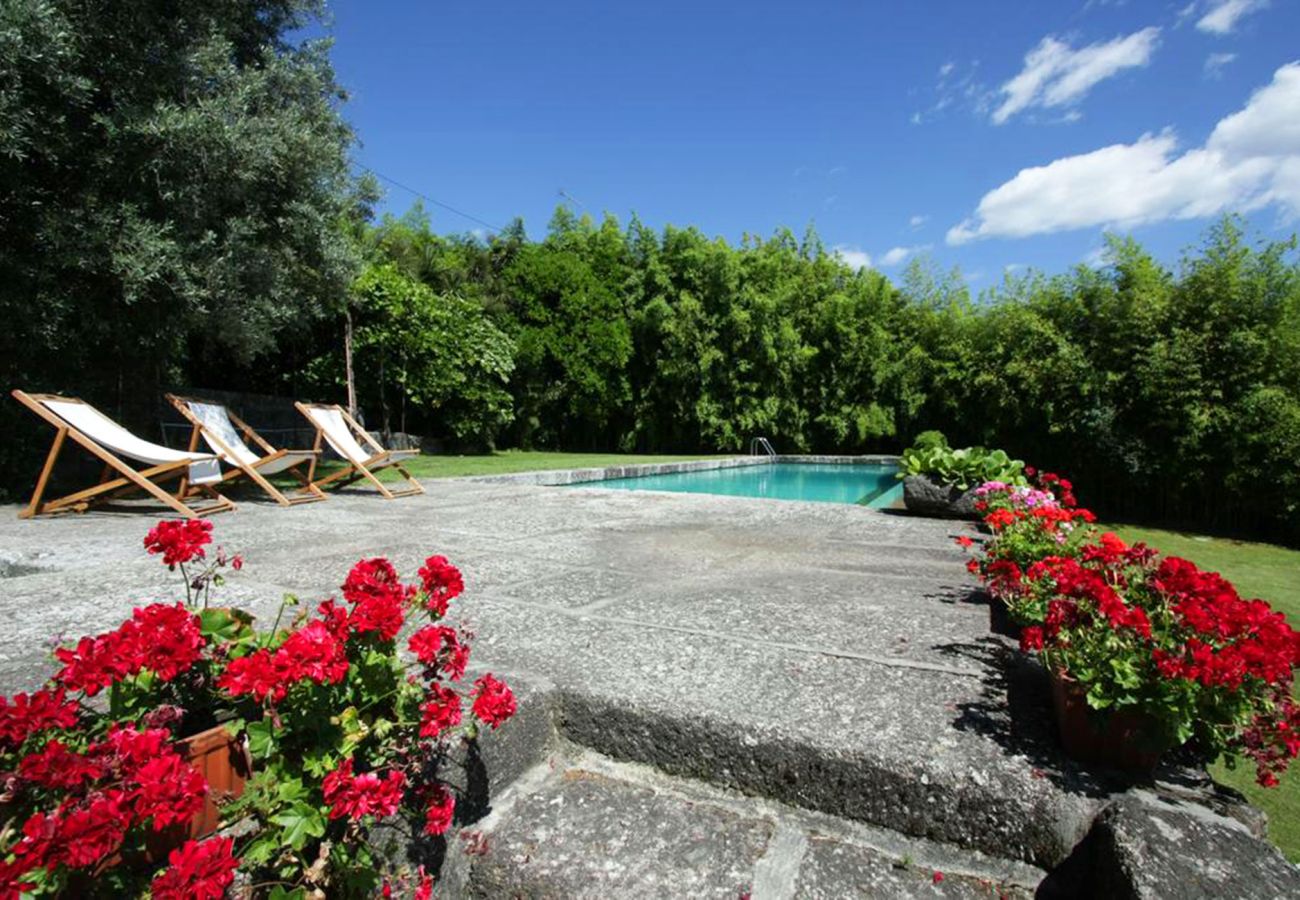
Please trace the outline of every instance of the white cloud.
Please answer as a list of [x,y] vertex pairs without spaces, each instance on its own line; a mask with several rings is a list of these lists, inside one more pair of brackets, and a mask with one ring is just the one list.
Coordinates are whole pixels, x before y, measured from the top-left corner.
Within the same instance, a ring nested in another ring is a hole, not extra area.
[[[910,117],[911,124],[918,125],[936,118],[946,111],[968,106],[983,112],[982,106],[987,90],[977,79],[980,63],[979,59],[973,59],[968,62],[949,61],[940,66],[932,93],[933,100],[926,103],[923,108],[913,112]],[[919,94],[916,89],[908,94]]]
[[897,246],[890,249],[881,256],[879,261],[882,266],[897,266],[916,254],[930,249],[930,244],[914,246]]
[[1251,13],[1265,8],[1268,4],[1268,0],[1209,0],[1208,11],[1196,22],[1196,28],[1203,32],[1221,35],[1231,33],[1242,18]]
[[1204,74],[1209,78],[1216,78],[1221,77],[1223,67],[1233,62],[1236,58],[1236,53],[1222,52],[1224,53],[1212,53],[1208,55],[1204,63]]
[[1273,203],[1288,217],[1300,217],[1300,61],[1278,68],[1271,83],[1254,93],[1243,108],[1221,120],[1203,146],[1181,151],[1173,130],[1143,135],[1133,144],[1117,144],[1022,171],[982,197],[973,216],[950,229],[946,240],[953,245],[984,237],[1019,237],[1101,225],[1132,226],[1165,220],[1206,217],[1230,210],[1247,211]]
[[929,217],[928,215],[917,214],[910,217],[909,222],[910,227],[914,229],[922,226],[928,221]]
[[1047,108],[1069,106],[1083,99],[1096,84],[1126,69],[1147,65],[1158,44],[1160,28],[1149,27],[1129,35],[1075,49],[1052,36],[1047,36],[1025,56],[1024,67],[1020,73],[1002,85],[999,92],[1004,99],[991,116],[994,124],[1002,124],[1021,111],[1035,107]]
[[872,261],[870,255],[857,247],[849,245],[837,245],[832,248],[832,253],[837,256],[852,268],[859,270],[872,267]]

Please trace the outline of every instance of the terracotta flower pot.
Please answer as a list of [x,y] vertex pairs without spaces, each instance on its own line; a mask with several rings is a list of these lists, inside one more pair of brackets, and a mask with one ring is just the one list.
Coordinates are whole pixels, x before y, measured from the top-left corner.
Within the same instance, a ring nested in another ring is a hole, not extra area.
[[183,845],[187,840],[204,838],[216,832],[220,823],[220,802],[237,798],[242,795],[247,781],[252,775],[251,760],[243,743],[222,725],[218,725],[182,740],[177,748],[190,765],[204,776],[209,788],[203,807],[189,823],[176,825],[159,832],[150,832],[146,840],[147,858],[154,862],[165,860],[170,851]]
[[1138,775],[1150,774],[1170,745],[1157,721],[1147,714],[1129,709],[1114,711],[1093,710],[1088,706],[1085,687],[1063,672],[1052,670],[1051,675],[1053,701],[1061,744],[1070,757],[1083,763],[1115,769]]
[[247,780],[251,777],[251,758],[244,743],[221,724],[181,741],[181,748],[188,762],[205,777],[210,788],[203,809],[192,821],[188,830],[190,837],[199,838],[212,834],[217,828],[220,816],[218,802],[241,797]]

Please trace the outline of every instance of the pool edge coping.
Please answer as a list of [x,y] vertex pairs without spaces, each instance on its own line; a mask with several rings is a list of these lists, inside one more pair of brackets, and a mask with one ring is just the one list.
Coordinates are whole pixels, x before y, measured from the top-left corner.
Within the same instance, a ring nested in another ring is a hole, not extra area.
[[647,463],[571,469],[544,470],[494,475],[465,476],[463,480],[491,483],[508,483],[547,486],[558,486],[646,476],[742,467],[775,463],[840,464],[844,465],[897,464],[900,458],[891,454],[845,455],[779,454],[773,456],[740,456],[661,463]]

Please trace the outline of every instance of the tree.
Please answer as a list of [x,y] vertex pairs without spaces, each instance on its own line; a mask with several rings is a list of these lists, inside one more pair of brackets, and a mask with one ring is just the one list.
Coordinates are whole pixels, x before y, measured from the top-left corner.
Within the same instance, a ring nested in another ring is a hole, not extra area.
[[[360,395],[379,407],[383,431],[415,429],[448,437],[462,446],[491,449],[500,431],[513,417],[512,397],[506,388],[513,366],[513,342],[489,321],[479,304],[453,295],[437,295],[426,285],[401,273],[393,263],[369,265],[353,285],[355,367]],[[330,347],[315,367],[318,374],[337,382],[339,357]]]
[[[179,0],[169,4],[88,3],[71,0],[9,0],[0,6],[0,267],[0,350],[6,384],[83,394],[137,427],[151,427],[161,389],[183,381],[205,383],[277,350],[277,338],[288,329],[340,309],[359,260],[343,225],[368,200],[349,175],[347,154],[353,135],[337,111],[342,95],[328,62],[328,43],[290,39],[320,8],[309,0]],[[18,460],[0,449],[0,468],[12,469]],[[0,423],[8,431],[13,412],[6,404]]]

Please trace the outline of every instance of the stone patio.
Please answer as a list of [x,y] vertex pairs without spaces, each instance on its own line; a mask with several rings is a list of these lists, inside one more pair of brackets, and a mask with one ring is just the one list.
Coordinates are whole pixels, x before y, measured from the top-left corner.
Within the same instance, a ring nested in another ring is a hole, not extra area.
[[[267,619],[287,591],[314,602],[334,594],[353,561],[385,554],[409,577],[427,555],[442,553],[462,568],[468,589],[452,611],[478,634],[474,663],[523,684],[540,712],[500,731],[491,812],[477,827],[492,831],[497,851],[452,860],[459,890],[474,895],[584,896],[571,879],[592,878],[590,896],[645,892],[677,896],[737,896],[755,885],[755,896],[842,896],[860,876],[859,890],[884,896],[971,895],[991,884],[1005,892],[1030,892],[1075,853],[1109,803],[1129,786],[1074,767],[1056,752],[1042,676],[995,634],[952,539],[970,526],[845,506],[462,480],[427,481],[428,494],[388,503],[358,488],[293,510],[242,497],[238,511],[214,518],[216,541],[246,557],[220,596]],[[48,635],[75,637],[117,624],[137,603],[175,598],[175,580],[140,545],[154,515],[118,511],[21,522],[14,507],[0,510],[0,606],[9,624],[0,636],[0,690],[30,689],[49,673]],[[1231,798],[1217,804],[1212,824],[1258,846],[1259,859],[1287,885],[1295,870],[1250,833]],[[950,873],[940,885],[917,860]],[[660,873],[653,858],[685,861]]]

